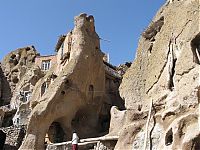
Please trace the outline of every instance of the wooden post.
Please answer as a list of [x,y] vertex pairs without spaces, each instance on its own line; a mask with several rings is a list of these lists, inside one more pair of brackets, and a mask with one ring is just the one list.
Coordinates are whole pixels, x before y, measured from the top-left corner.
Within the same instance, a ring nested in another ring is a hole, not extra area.
[[143,150],[146,150],[147,145],[148,133],[148,128],[151,117],[152,108],[153,104],[153,100],[151,98],[150,105],[147,121],[145,131],[144,145],[144,146]]

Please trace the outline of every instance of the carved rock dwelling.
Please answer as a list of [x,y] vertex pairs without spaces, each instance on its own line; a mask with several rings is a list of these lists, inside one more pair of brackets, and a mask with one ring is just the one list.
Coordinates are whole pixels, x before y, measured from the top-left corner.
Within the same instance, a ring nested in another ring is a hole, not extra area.
[[139,42],[136,57],[132,64],[126,63],[117,67],[109,63],[105,54],[101,51],[100,44],[100,38],[95,31],[94,17],[81,14],[75,18],[75,28],[68,33],[60,36],[55,48],[55,55],[41,56],[36,50],[34,46],[30,46],[18,49],[5,56],[0,67],[0,149],[34,149],[39,150],[43,149],[54,150],[58,150],[71,149],[71,144],[72,132],[76,131],[80,139],[79,144],[79,148],[85,150],[91,149],[96,150],[124,150],[157,149],[174,150],[178,149],[189,150],[189,149],[196,150],[200,149],[199,103],[200,99],[200,81],[199,77],[200,69],[200,32],[199,23],[200,19],[199,10],[200,5],[199,0],[170,0],[165,3],[157,13],[153,20],[147,28],[142,34]]

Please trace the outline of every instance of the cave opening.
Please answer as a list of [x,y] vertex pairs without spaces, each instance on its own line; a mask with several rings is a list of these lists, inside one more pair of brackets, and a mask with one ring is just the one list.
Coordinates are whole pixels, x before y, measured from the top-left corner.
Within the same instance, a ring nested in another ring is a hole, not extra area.
[[200,64],[200,33],[198,34],[197,35],[191,42],[191,44],[193,55],[193,61],[198,64]]
[[168,146],[172,144],[173,142],[173,136],[172,127],[167,133],[165,137],[165,145]]
[[10,113],[6,113],[3,119],[2,126],[3,127],[8,127],[13,125],[13,123],[12,119],[14,115],[15,114]]
[[46,134],[45,138],[45,142],[46,144],[53,143],[60,143],[66,141],[66,135],[60,123],[58,122],[53,122],[50,126],[48,132]]
[[51,82],[47,81],[43,83],[41,87],[41,96],[43,96],[43,95],[47,90],[50,84],[50,83]]
[[89,92],[89,101],[92,101],[94,97],[94,86],[93,85],[89,85],[89,90],[88,88]]
[[174,88],[174,79],[175,71],[176,63],[177,59],[173,59],[173,62],[170,76],[169,85],[169,89],[172,91]]
[[191,150],[199,150],[200,148],[200,137],[199,136],[192,141],[193,142],[192,145]]
[[110,114],[106,114],[104,115],[100,115],[99,118],[99,122],[100,128],[99,129],[100,133],[105,134],[107,134],[109,132],[110,122],[111,117]]
[[6,140],[6,133],[4,133],[1,129],[0,131],[0,149],[4,150],[3,149],[5,148],[3,148]]
[[[80,138],[90,138],[95,137],[102,136],[108,133],[109,129],[111,116],[110,115],[110,107],[104,105],[103,110],[99,108],[95,105],[88,105],[78,110],[76,114],[72,120],[71,125],[73,130],[75,130]],[[100,111],[97,111],[98,110]]]

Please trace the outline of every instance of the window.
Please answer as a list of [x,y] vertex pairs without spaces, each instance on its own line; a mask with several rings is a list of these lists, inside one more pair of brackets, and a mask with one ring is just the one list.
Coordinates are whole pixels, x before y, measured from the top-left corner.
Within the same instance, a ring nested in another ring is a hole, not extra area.
[[168,146],[172,144],[173,142],[173,134],[172,127],[167,133],[165,139],[165,145]]
[[49,70],[50,68],[51,63],[50,60],[43,60],[42,63],[41,69],[44,70]]
[[16,119],[16,124],[19,125],[19,118]]
[[41,97],[47,90],[48,86],[48,82],[44,82],[41,87]]
[[24,91],[24,102],[26,102],[30,100],[31,94],[29,91]]
[[94,96],[94,87],[95,86],[91,85],[89,87],[89,100],[93,100]]

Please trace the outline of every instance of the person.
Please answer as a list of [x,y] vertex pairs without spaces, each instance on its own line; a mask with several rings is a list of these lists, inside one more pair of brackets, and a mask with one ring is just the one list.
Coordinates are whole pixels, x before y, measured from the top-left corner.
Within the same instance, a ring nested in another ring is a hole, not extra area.
[[79,138],[76,132],[74,131],[73,130],[72,141],[72,150],[78,150],[78,144]]

